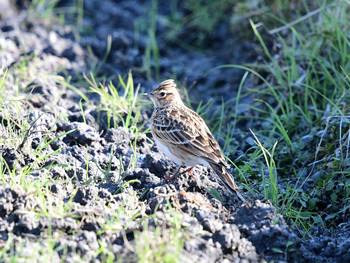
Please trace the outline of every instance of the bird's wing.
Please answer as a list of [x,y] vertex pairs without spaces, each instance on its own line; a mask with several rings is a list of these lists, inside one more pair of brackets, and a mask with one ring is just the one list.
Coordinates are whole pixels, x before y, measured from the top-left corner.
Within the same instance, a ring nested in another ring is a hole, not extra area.
[[161,110],[152,117],[152,134],[159,139],[177,147],[190,154],[206,159],[209,163],[213,163],[227,166],[222,151],[202,118],[195,112],[186,107],[168,107]]

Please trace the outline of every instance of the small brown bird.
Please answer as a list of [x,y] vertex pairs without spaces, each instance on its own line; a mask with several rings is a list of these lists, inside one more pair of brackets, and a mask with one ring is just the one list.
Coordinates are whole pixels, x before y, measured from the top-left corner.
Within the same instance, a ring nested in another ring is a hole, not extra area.
[[213,169],[216,174],[230,191],[236,194],[243,201],[245,201],[240,191],[233,178],[225,169],[229,167],[219,146],[203,119],[195,112],[184,105],[178,92],[174,80],[170,79],[162,82],[150,93],[145,93],[144,97],[151,99],[155,106],[151,119],[151,131],[154,139],[157,145],[167,157],[176,163],[178,167],[176,174],[182,166],[189,166],[191,170],[196,164],[201,164]]

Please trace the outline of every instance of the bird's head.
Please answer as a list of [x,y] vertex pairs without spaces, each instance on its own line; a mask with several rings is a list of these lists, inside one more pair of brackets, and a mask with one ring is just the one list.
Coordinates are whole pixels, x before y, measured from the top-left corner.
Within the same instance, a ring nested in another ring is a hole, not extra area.
[[156,107],[165,106],[170,105],[183,104],[179,93],[177,89],[176,88],[176,84],[173,79],[169,79],[162,82],[155,88],[149,93],[146,93],[142,95],[145,97],[151,99],[155,106]]

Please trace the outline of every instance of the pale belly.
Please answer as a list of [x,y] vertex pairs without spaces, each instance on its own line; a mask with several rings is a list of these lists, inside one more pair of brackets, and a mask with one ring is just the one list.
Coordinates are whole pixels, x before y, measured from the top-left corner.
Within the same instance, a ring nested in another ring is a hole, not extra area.
[[169,159],[173,161],[179,166],[180,166],[184,165],[183,161],[175,155],[170,152],[168,147],[161,143],[159,140],[155,139],[155,141],[157,145],[160,149]]
[[182,166],[194,166],[198,164],[201,164],[206,166],[210,168],[210,167],[209,163],[202,158],[193,155],[178,153],[178,155],[175,155],[171,152],[174,152],[174,150],[172,151],[165,145],[160,142],[159,140],[155,139],[155,141],[157,145],[164,154],[171,160],[177,164],[175,165]]

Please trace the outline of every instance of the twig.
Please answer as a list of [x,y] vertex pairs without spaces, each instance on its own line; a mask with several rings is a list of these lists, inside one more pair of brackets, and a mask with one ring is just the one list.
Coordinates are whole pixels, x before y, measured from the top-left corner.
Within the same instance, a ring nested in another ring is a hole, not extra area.
[[24,138],[20,145],[18,146],[17,151],[20,151],[23,147],[25,143],[28,139],[29,138],[29,134],[30,130],[34,127],[34,125],[41,117],[44,113],[41,113],[38,118],[33,121],[33,122],[27,130],[25,134]]
[[321,12],[321,8],[318,8],[314,10],[299,18],[283,26],[276,28],[272,30],[268,30],[269,35],[270,34],[274,34],[289,28],[311,17]]

